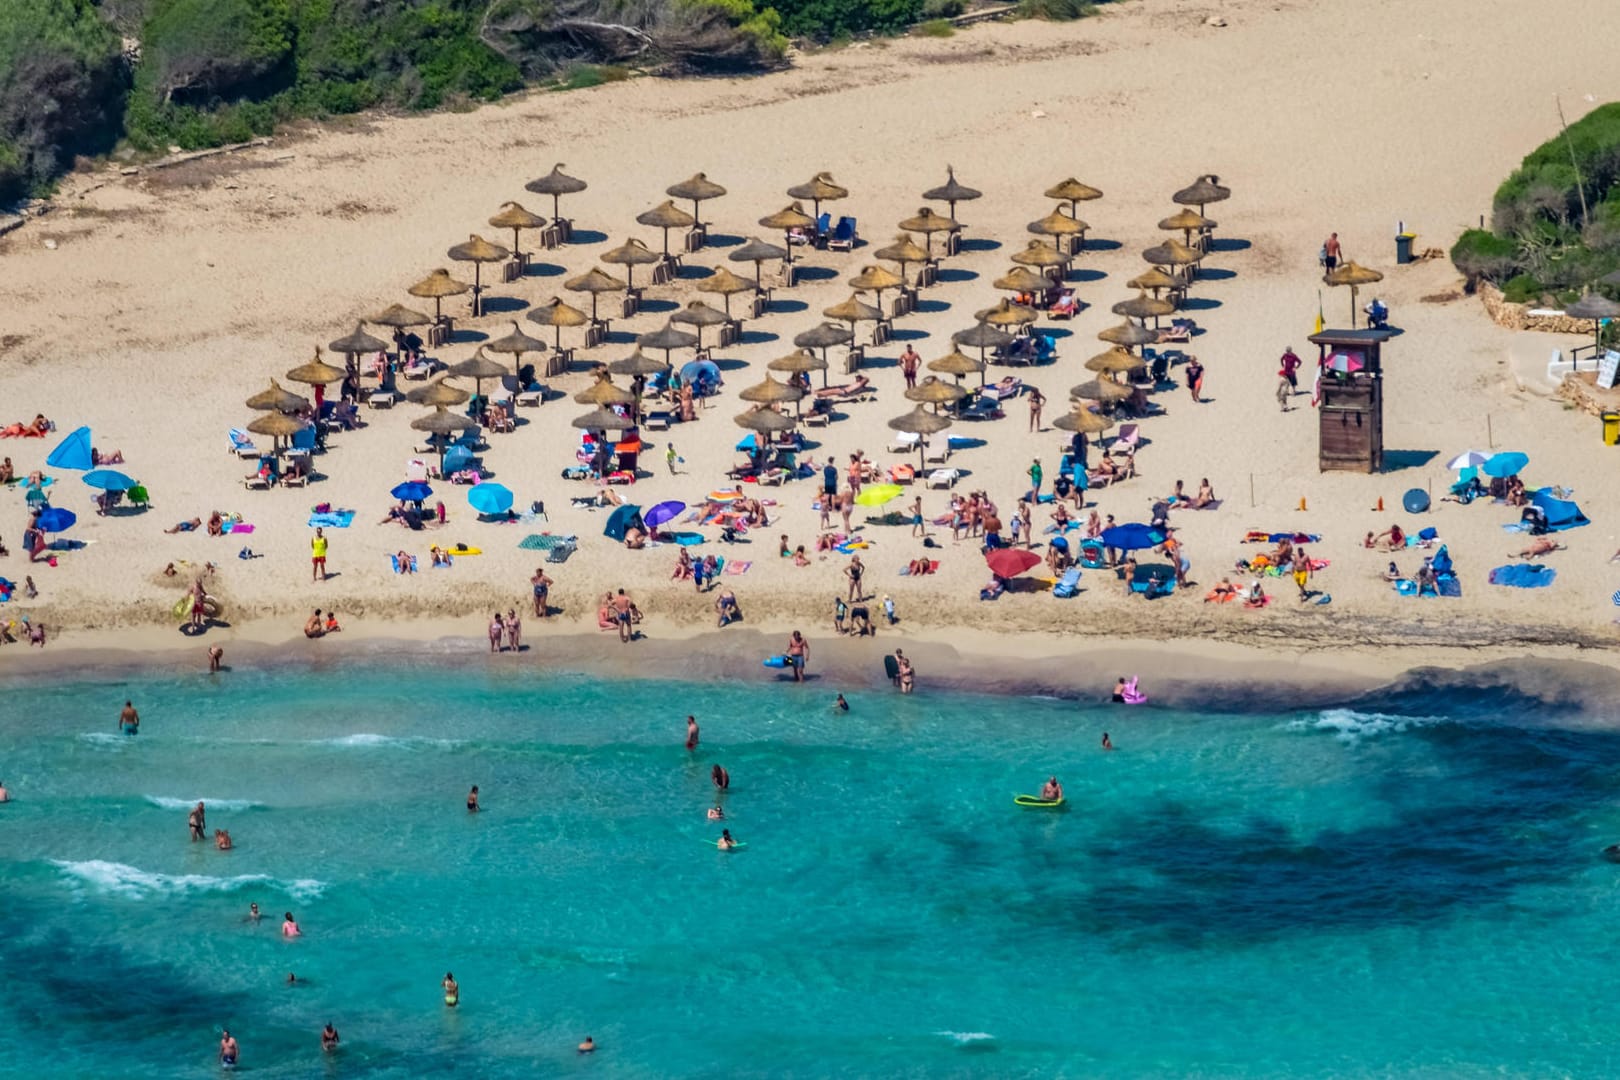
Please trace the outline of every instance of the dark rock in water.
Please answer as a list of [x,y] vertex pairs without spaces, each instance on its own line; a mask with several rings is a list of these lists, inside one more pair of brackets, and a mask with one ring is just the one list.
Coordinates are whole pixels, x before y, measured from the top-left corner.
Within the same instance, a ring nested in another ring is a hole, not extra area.
[[1609,861],[1615,863],[1620,863],[1620,844],[1615,844],[1607,847],[1603,850],[1603,856]]

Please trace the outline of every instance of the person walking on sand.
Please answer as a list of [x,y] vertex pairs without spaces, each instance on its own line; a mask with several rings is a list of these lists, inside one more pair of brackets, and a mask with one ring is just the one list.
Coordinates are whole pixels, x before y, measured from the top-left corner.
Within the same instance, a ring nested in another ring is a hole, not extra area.
[[1325,273],[1331,273],[1340,262],[1342,255],[1340,243],[1336,232],[1332,232],[1324,243],[1321,250],[1321,261]]
[[1299,598],[1301,602],[1306,601],[1311,594],[1309,584],[1312,578],[1311,560],[1303,547],[1294,549],[1292,564],[1292,577],[1299,590]]
[[554,582],[545,572],[542,567],[537,567],[534,575],[531,580],[534,613],[537,618],[545,618],[549,616],[549,607],[548,603],[549,589]]
[[504,622],[500,613],[495,611],[488,627],[488,635],[491,653],[502,651],[505,629]]
[[699,743],[700,737],[699,726],[694,716],[690,715],[686,718],[687,728],[687,735],[685,747],[688,751],[695,751]]
[[913,537],[926,537],[926,521],[923,511],[921,494],[914,498],[910,508],[910,513]]
[[791,635],[787,650],[787,654],[794,676],[794,682],[803,682],[805,678],[804,672],[809,653],[809,646],[799,630],[794,630]]
[[1032,386],[1028,390],[1029,424],[1029,431],[1033,433],[1041,430],[1042,409],[1046,400],[1038,389]]
[[1203,399],[1202,387],[1205,369],[1196,356],[1190,356],[1185,369],[1185,377],[1189,391],[1195,403],[1201,403]]
[[322,527],[317,527],[312,540],[312,581],[318,580],[324,582],[327,577],[326,567],[328,550],[328,542]]
[[670,475],[675,475],[677,471],[676,466],[682,459],[678,454],[672,442],[668,442],[665,457],[668,470]]

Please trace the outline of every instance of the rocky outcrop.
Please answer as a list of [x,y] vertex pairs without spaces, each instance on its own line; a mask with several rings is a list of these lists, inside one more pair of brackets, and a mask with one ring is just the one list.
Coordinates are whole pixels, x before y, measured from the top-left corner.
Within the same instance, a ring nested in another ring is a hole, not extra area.
[[1478,292],[1483,306],[1490,318],[1505,329],[1516,330],[1528,330],[1564,334],[1592,334],[1591,320],[1572,319],[1561,312],[1549,312],[1545,309],[1507,301],[1499,288],[1486,281],[1480,285]]

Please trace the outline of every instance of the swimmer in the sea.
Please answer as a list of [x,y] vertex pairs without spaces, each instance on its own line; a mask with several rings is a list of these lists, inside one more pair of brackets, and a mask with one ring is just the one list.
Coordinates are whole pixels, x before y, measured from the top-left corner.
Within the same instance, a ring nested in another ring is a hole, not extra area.
[[480,808],[479,803],[479,789],[477,785],[473,785],[471,788],[467,797],[466,805],[468,812],[478,812]]
[[210,673],[218,673],[221,669],[221,663],[223,655],[223,650],[220,646],[216,645],[208,649],[209,669]]
[[459,987],[452,974],[448,971],[441,984],[444,994],[444,1000],[447,1007],[456,1007],[459,1003]]
[[127,700],[121,712],[119,721],[121,734],[134,735],[138,733],[139,721],[138,711],[134,708],[131,701]]
[[299,981],[295,973],[289,972],[286,977],[285,984],[289,986],[293,986],[298,985]]
[[217,850],[224,851],[232,850],[233,846],[232,840],[228,831],[221,829],[216,829],[214,833],[214,838]]
[[1043,787],[1040,796],[1041,800],[1051,802],[1063,800],[1063,788],[1054,775],[1048,779]]
[[707,810],[707,819],[712,821],[724,819],[724,812],[721,806],[717,805]]
[[0,782],[0,803],[9,802],[10,800],[10,796],[9,792],[5,787],[2,780]]
[[228,1068],[234,1068],[238,1061],[239,1049],[237,1041],[228,1030],[222,1030],[219,1051],[219,1060],[221,1065]]
[[720,764],[715,764],[711,769],[711,780],[714,785],[719,791],[724,792],[729,789],[729,773]]
[[293,938],[301,935],[301,931],[291,912],[284,913],[284,920],[281,931],[282,935],[287,938]]
[[596,1046],[592,1037],[587,1035],[577,1048],[580,1054],[594,1053]]
[[206,823],[204,803],[200,800],[188,816],[188,823],[192,842],[203,841],[205,834]]
[[256,923],[260,921],[262,916],[259,905],[255,902],[251,902],[247,920]]
[[717,847],[723,850],[731,850],[736,846],[736,842],[732,837],[728,829],[723,829],[721,837],[717,842]]
[[698,747],[700,737],[699,726],[694,716],[689,715],[687,718],[687,736],[685,744],[685,748],[689,751],[693,751]]
[[843,694],[839,693],[837,696],[833,707],[838,711],[843,712],[848,712],[850,707]]
[[323,1051],[331,1052],[336,1049],[340,1041],[339,1033],[329,1021],[321,1033],[321,1043]]
[[1114,749],[1113,745],[1110,738],[1109,733],[1105,732],[1102,734],[1101,747],[1104,751],[1110,751]]

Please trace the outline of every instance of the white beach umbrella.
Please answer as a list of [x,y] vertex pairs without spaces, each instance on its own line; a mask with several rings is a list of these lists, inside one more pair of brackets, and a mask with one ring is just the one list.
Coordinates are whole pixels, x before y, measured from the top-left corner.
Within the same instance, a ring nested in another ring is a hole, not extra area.
[[1490,454],[1474,450],[1468,450],[1453,458],[1447,463],[1446,468],[1453,471],[1458,471],[1468,468],[1481,466],[1490,458]]

